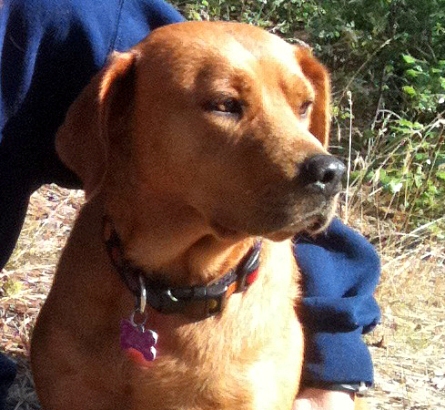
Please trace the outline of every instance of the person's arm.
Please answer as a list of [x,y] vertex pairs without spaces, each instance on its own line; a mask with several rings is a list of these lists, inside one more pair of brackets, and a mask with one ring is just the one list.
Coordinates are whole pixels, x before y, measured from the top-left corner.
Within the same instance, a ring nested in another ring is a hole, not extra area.
[[54,145],[55,133],[63,121],[68,108],[95,73],[103,67],[112,51],[126,51],[149,34],[151,30],[163,25],[183,21],[183,17],[169,4],[161,0],[2,0],[0,6],[0,166],[0,269],[4,267],[12,252],[21,229],[31,193],[44,183],[56,183],[62,186],[80,188],[80,180],[62,164],[56,153]]
[[313,238],[305,236],[296,238],[294,251],[299,266],[303,274],[304,297],[300,313],[305,332],[305,359],[302,378],[302,397],[316,393],[346,398],[350,396],[348,389],[358,389],[364,386],[371,386],[373,381],[373,367],[370,354],[362,339],[362,334],[371,331],[380,320],[380,310],[373,296],[380,274],[380,261],[372,245],[362,236],[335,218],[328,229],[323,233]]

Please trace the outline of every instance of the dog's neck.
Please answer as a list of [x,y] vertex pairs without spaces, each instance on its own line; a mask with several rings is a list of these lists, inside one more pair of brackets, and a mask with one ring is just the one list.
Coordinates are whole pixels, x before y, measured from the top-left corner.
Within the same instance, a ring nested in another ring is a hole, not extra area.
[[104,242],[111,262],[130,292],[139,300],[138,310],[147,302],[155,310],[164,314],[182,314],[193,320],[201,320],[222,312],[228,300],[233,293],[244,292],[258,278],[260,261],[260,257],[262,241],[257,241],[244,257],[238,265],[233,267],[220,278],[207,284],[183,287],[171,287],[164,272],[147,271],[133,263],[125,257],[125,251],[121,240],[113,225],[112,220],[108,217],[104,217]]
[[149,271],[163,272],[168,283],[174,286],[190,286],[207,284],[222,277],[226,272],[238,265],[243,258],[259,239],[255,237],[241,236],[237,238],[223,239],[217,237],[201,215],[194,209],[178,202],[161,200],[153,194],[144,199],[144,206],[120,207],[118,214],[113,208],[105,207],[104,213],[111,217],[115,228],[121,239],[126,258],[138,266]]
[[233,293],[245,291],[257,278],[259,269],[259,257],[261,250],[261,241],[248,237],[226,240],[219,238],[206,226],[204,218],[200,216],[198,212],[178,201],[162,201],[153,194],[148,197],[140,208],[120,207],[125,212],[117,215],[113,209],[104,209],[103,241],[112,264],[130,292],[139,300],[144,293],[144,298],[156,311],[166,314],[182,314],[194,320],[201,320],[222,312],[226,302]]

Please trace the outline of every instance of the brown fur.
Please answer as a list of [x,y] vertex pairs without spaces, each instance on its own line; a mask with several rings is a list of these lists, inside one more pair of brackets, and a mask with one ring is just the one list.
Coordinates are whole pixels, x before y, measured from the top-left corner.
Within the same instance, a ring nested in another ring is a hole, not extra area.
[[[326,154],[329,128],[329,83],[327,73],[306,48],[293,46],[255,27],[231,23],[183,23],[160,28],[129,52],[114,55],[106,68],[98,74],[75,102],[57,136],[57,148],[62,160],[83,179],[88,201],[81,212],[60,261],[53,286],[37,322],[32,343],[32,364],[38,395],[45,410],[152,410],[165,409],[208,410],[212,409],[289,410],[297,392],[303,352],[302,330],[293,309],[299,297],[298,276],[289,238],[318,221],[328,222],[335,200],[325,201],[305,192],[299,181],[299,164],[315,154]],[[264,237],[259,278],[245,293],[231,295],[223,314],[194,323],[181,315],[162,316],[148,307],[149,327],[159,332],[159,357],[147,368],[140,368],[124,356],[119,347],[119,322],[133,311],[133,298],[111,265],[102,240],[102,216],[111,216],[129,259],[148,270],[162,271],[173,286],[203,285],[221,276],[238,263],[258,236]],[[228,97],[244,101],[243,116],[218,112]],[[302,107],[308,99],[314,102],[305,117]]]

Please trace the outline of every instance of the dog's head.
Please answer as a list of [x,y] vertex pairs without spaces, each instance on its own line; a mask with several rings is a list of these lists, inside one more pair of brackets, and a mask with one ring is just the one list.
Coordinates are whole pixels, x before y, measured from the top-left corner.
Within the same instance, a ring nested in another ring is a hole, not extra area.
[[73,105],[57,136],[57,149],[63,161],[81,177],[88,197],[103,190],[117,189],[134,196],[152,195],[171,198],[196,210],[219,237],[239,233],[267,236],[278,239],[312,227],[325,224],[331,215],[344,167],[339,161],[327,153],[329,126],[330,86],[327,72],[306,47],[290,45],[277,37],[255,27],[234,23],[190,22],[166,26],[155,31],[131,51],[114,55],[109,64],[92,82]]

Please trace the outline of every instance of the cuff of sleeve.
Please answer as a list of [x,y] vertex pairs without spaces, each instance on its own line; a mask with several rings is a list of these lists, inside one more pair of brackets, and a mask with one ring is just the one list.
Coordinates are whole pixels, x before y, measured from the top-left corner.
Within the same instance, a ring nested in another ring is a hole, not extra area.
[[362,328],[358,328],[353,331],[345,333],[332,333],[326,332],[308,333],[306,336],[306,342],[305,363],[303,371],[302,382],[303,386],[313,386],[331,384],[359,384],[363,381],[367,386],[371,386],[373,382],[373,368],[371,356],[369,351],[362,339]]

